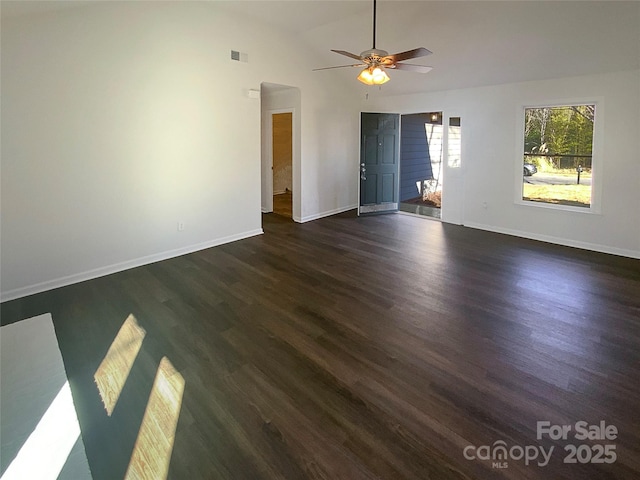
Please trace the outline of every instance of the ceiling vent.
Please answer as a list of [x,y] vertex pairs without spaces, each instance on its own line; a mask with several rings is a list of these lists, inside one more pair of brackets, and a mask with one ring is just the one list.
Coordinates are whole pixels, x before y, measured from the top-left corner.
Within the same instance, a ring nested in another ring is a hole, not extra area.
[[241,52],[233,50],[231,50],[231,60],[246,63],[248,63],[248,54],[246,53]]

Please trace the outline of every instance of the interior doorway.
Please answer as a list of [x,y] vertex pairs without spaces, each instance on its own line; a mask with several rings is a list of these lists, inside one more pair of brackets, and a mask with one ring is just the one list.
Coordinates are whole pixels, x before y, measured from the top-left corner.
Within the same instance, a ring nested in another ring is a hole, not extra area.
[[400,211],[441,219],[443,176],[444,144],[445,140],[442,112],[428,112],[424,113],[401,115],[400,180]]
[[261,161],[262,165],[261,194],[261,209],[263,213],[274,213],[291,218],[296,222],[301,222],[300,161],[300,120],[299,115],[301,99],[300,89],[290,86],[266,83],[261,83],[261,128],[262,134]]
[[273,213],[292,218],[292,171],[293,149],[293,130],[292,125],[293,111],[274,113],[271,114],[272,147],[273,197]]

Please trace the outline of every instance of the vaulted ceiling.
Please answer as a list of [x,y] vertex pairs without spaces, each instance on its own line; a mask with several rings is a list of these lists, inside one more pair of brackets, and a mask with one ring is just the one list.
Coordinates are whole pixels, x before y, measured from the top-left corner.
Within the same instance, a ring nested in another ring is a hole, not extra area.
[[[388,93],[408,93],[441,90],[634,69],[640,68],[640,2],[594,1],[420,1],[378,0],[377,47],[393,53],[421,46],[431,50],[433,55],[410,62],[434,66],[434,70],[425,75],[395,71],[389,72],[392,80],[382,88]],[[351,63],[348,58],[329,52],[333,48],[358,53],[372,47],[372,1],[237,1],[220,3],[223,8],[258,18],[299,35],[310,47],[309,55],[315,55],[317,68]],[[340,79],[354,80],[358,73],[357,68],[316,72],[328,81]],[[278,59],[284,62],[296,59]]]
[[[434,66],[433,70],[425,75],[396,71],[389,72],[392,80],[382,88],[385,94],[395,94],[433,91],[635,69],[640,68],[640,1],[422,1],[378,0],[377,47],[393,53],[419,47],[429,48],[434,55],[410,62]],[[236,15],[252,17],[298,37],[317,68],[351,63],[348,58],[329,52],[332,48],[346,50],[357,54],[372,47],[372,1],[270,1],[214,1],[215,6]],[[8,2],[2,1],[3,14],[20,14],[93,3],[89,1],[73,2]],[[357,69],[346,68],[312,73],[329,82],[356,82]],[[278,52],[273,52],[274,61],[296,63],[301,59],[279,57]]]

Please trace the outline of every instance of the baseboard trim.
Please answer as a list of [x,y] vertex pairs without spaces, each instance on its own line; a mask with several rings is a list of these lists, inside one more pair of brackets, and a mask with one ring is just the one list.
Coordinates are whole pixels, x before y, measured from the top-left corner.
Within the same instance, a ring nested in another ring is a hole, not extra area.
[[166,251],[156,254],[146,256],[71,275],[0,293],[0,302],[4,302],[85,281],[90,280],[126,270],[177,257],[198,251],[228,243],[263,234],[263,228],[219,238],[214,240]]
[[632,258],[640,259],[640,251],[637,251],[586,242],[582,242],[553,236],[537,234],[516,230],[508,229],[472,222],[465,222],[464,226],[472,228],[524,238],[555,244],[609,254]]
[[316,214],[302,217],[298,222],[303,223],[334,215],[358,208],[357,205],[349,205],[351,206],[342,207],[328,211],[323,212]]

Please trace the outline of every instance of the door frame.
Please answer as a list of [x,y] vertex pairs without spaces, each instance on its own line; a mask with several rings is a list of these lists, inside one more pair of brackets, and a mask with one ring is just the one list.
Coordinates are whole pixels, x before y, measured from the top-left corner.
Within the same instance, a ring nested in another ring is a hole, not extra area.
[[[443,144],[442,189],[441,222],[463,225],[465,217],[465,200],[466,164],[468,160],[465,155],[466,134],[462,136],[461,148],[462,152],[462,161],[460,166],[454,169],[448,166],[448,126],[450,117],[458,117],[464,120],[465,116],[457,109],[448,109],[439,107],[421,109],[417,111],[410,111],[399,113],[399,116],[432,112],[442,112],[443,126],[445,132]],[[355,166],[356,171],[358,203],[357,215],[361,215],[359,207],[361,190],[360,173],[360,159],[361,151]],[[362,133],[362,116],[359,114],[359,151],[362,147],[361,137]],[[459,192],[453,197],[447,194],[447,190]],[[395,112],[368,112],[363,111],[359,113],[397,113]],[[400,130],[400,137],[403,131]]]
[[[401,118],[402,114],[395,112],[381,112],[361,111],[358,119],[359,123],[359,151],[358,160],[356,165],[358,182],[357,195],[357,206],[356,210],[357,216],[375,214],[394,213],[398,213],[400,194],[399,190],[400,182],[400,152],[401,130]],[[362,138],[362,114],[375,114],[398,115],[398,133],[397,156],[397,166],[396,183],[395,187],[398,198],[397,204],[398,208],[394,210],[385,210],[377,211],[373,210],[369,212],[361,212],[360,208],[361,206],[361,171],[362,149],[363,145]]]
[[267,161],[263,166],[263,173],[265,177],[265,204],[263,209],[263,213],[269,213],[273,212],[273,196],[274,192],[273,183],[273,114],[292,113],[292,119],[291,137],[292,153],[291,165],[292,173],[292,203],[294,200],[294,192],[295,176],[297,172],[295,159],[296,145],[295,141],[297,133],[296,109],[292,107],[291,108],[275,109],[266,110],[268,116],[267,125],[265,133],[265,140],[267,156],[266,157]]

